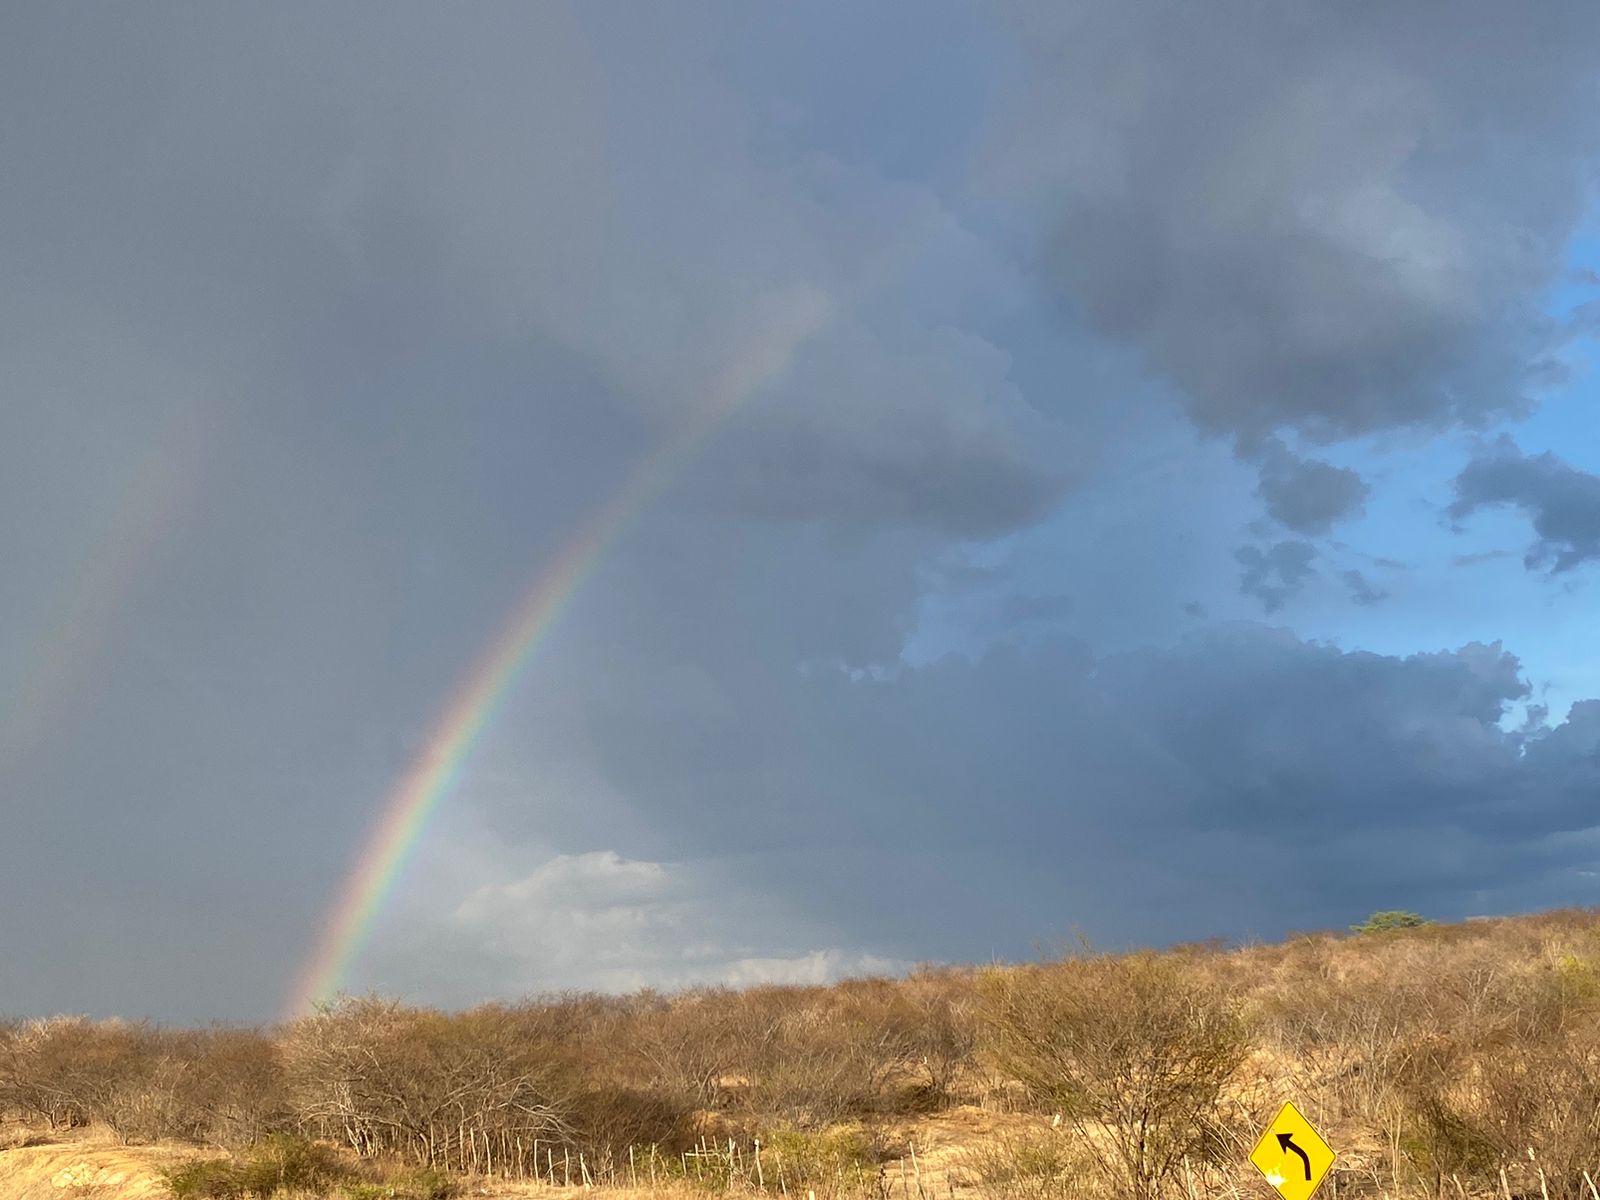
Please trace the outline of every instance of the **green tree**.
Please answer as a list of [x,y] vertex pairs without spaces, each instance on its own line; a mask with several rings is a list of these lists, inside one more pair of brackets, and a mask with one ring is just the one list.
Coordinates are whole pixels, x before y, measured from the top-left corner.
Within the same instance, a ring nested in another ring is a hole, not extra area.
[[1372,913],[1365,922],[1350,926],[1351,932],[1357,934],[1368,934],[1420,927],[1431,923],[1417,913],[1403,910],[1386,910]]

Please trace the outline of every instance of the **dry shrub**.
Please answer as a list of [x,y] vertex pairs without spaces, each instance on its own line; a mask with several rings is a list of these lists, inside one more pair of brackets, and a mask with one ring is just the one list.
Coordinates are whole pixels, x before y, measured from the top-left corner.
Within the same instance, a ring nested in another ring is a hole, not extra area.
[[327,1148],[306,1140],[286,1135],[274,1135],[253,1150],[249,1155],[237,1158],[203,1160],[182,1164],[164,1172],[166,1183],[175,1200],[262,1200],[292,1192],[321,1194],[354,1177],[354,1172]]
[[955,1162],[964,1185],[973,1188],[983,1200],[1074,1200],[1105,1195],[1100,1183],[1099,1164],[1076,1142],[1056,1129],[1013,1131],[962,1149]]
[[727,989],[695,989],[668,1000],[658,1000],[652,992],[633,1019],[629,1041],[649,1087],[692,1109],[717,1110],[731,1105],[730,1083],[737,1076],[747,1043],[736,994]]
[[288,1128],[292,1118],[281,1044],[258,1029],[215,1029],[203,1036],[184,1093],[197,1112],[206,1142],[235,1150],[251,1146],[274,1132]]
[[97,1122],[106,1125],[125,1143],[172,1137],[200,1138],[204,1131],[203,1113],[194,1102],[191,1077],[199,1052],[197,1035],[162,1031],[142,1023],[119,1021],[94,1022],[84,1018],[56,1018],[15,1027],[0,1045],[0,1094],[8,1107],[40,1119],[52,1130]]
[[764,1141],[765,1168],[771,1181],[794,1192],[804,1189],[824,1196],[886,1193],[888,1185],[883,1164],[889,1153],[881,1130],[861,1125],[846,1125],[823,1131],[810,1131],[784,1125],[770,1130]]
[[1146,953],[1124,957],[1090,957],[1042,968],[992,971],[984,981],[989,1051],[1005,1072],[1022,1083],[1038,1102],[1059,1112],[1092,1150],[1108,1176],[1128,1195],[1143,1200],[1158,1195],[1187,1156],[1207,1156],[1212,1149],[1207,1133],[1222,1090],[1243,1059],[1247,1044],[1244,1024],[1231,997],[1178,960]]
[[690,1142],[689,1132],[692,1110],[686,1107],[679,1096],[643,1088],[609,1085],[584,1090],[571,1096],[566,1109],[573,1132],[571,1139],[593,1153],[625,1156],[627,1147],[650,1145],[671,1149],[681,1148]]
[[751,1035],[746,1047],[749,1085],[742,1095],[751,1112],[759,1117],[783,1120],[808,1129],[822,1128],[854,1116],[881,1111],[893,1074],[909,1062],[909,1052],[893,1026],[875,1022],[862,1011],[867,1005],[858,997],[830,996],[822,989],[807,989],[795,1004],[785,989],[758,989],[749,995]]
[[1481,1097],[1476,1127],[1485,1141],[1493,1145],[1506,1162],[1519,1164],[1524,1174],[1542,1172],[1551,1200],[1564,1200],[1587,1194],[1583,1171],[1600,1169],[1600,1015],[1588,1001],[1574,1005],[1569,995],[1554,1000],[1555,1009],[1534,1010],[1534,1020],[1520,1020],[1476,1050],[1476,1065]]
[[213,1159],[189,1162],[170,1168],[163,1173],[165,1183],[174,1200],[235,1200],[245,1196],[236,1165],[230,1159]]
[[164,1179],[174,1200],[325,1200],[331,1196],[344,1200],[447,1200],[457,1190],[452,1180],[442,1172],[381,1162],[347,1162],[327,1147],[300,1137],[279,1134],[267,1138],[247,1153],[225,1158],[194,1161],[165,1170]]
[[356,1168],[356,1177],[341,1184],[340,1191],[346,1200],[448,1200],[460,1190],[457,1181],[447,1173],[434,1168],[421,1168],[379,1159],[362,1161]]
[[945,977],[925,975],[909,981],[853,980],[831,988],[761,987],[738,994],[727,1063],[741,1083],[726,1099],[753,1119],[815,1129],[851,1119],[931,1111],[951,1102],[954,1086],[971,1070],[977,1025],[970,981],[952,974]]
[[1391,1177],[1396,1185],[1416,1184],[1435,1195],[1455,1195],[1460,1184],[1499,1192],[1501,1168],[1524,1193],[1566,1197],[1588,1193],[1582,1172],[1600,1163],[1600,983],[1588,960],[1571,949],[1593,944],[1593,921],[1575,928],[1566,914],[1557,914],[1556,937],[1543,922],[1488,922],[1422,929],[1381,939],[1386,945],[1343,957],[1340,976],[1326,988],[1301,1000],[1302,1018],[1321,1028],[1319,1039],[1345,1068],[1327,1080],[1322,1095],[1367,1118],[1387,1142]]
[[301,1121],[321,1135],[345,1142],[362,1155],[387,1153],[411,1159],[419,1165],[448,1167],[477,1161],[481,1143],[484,1164],[506,1157],[519,1138],[528,1147],[535,1138],[570,1137],[570,1083],[562,1078],[558,1053],[530,1039],[514,1011],[491,1005],[453,1016],[370,998],[344,1001],[294,1025],[286,1049],[296,1111]]
[[922,966],[897,985],[897,1007],[905,1041],[908,1086],[894,1102],[896,1110],[909,1113],[935,1111],[955,1105],[987,1103],[1007,1083],[994,1073],[993,1064],[978,1054],[982,1033],[981,969],[963,966],[948,967]]

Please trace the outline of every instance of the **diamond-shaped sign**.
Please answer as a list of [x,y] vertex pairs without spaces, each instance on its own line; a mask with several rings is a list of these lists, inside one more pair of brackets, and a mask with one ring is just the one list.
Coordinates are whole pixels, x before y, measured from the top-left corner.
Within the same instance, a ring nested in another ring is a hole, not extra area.
[[1317,1189],[1338,1156],[1292,1103],[1286,1102],[1262,1134],[1250,1155],[1250,1160],[1284,1200],[1307,1200]]

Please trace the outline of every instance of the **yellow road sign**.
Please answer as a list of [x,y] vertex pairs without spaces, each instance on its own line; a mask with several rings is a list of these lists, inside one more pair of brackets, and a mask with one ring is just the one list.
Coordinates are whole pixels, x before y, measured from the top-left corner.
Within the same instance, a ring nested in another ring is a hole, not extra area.
[[1335,1161],[1337,1155],[1292,1103],[1286,1102],[1262,1134],[1249,1157],[1273,1188],[1286,1200],[1307,1200],[1316,1191]]

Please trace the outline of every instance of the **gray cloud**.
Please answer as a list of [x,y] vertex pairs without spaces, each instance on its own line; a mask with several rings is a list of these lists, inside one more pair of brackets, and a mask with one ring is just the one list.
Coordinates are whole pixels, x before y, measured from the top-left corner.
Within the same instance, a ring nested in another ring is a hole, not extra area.
[[[726,858],[752,887],[775,887],[819,920],[836,922],[880,955],[917,959],[943,944],[951,954],[1027,953],[1032,942],[1081,923],[1098,935],[1163,940],[1246,924],[1260,931],[1341,923],[1372,908],[1403,905],[1442,915],[1473,911],[1486,895],[1507,906],[1569,899],[1572,871],[1595,860],[1592,797],[1600,778],[1600,704],[1580,703],[1553,729],[1504,730],[1503,717],[1529,694],[1518,660],[1495,644],[1405,657],[1342,651],[1252,625],[1209,630],[1171,647],[1100,657],[1062,640],[873,677],[817,672],[796,688],[760,696],[724,684],[731,701],[692,737],[646,689],[589,714],[612,783],[652,812],[668,844],[703,845],[699,830],[721,825]],[[895,843],[904,871],[875,851]]]
[[920,525],[954,537],[978,539],[1000,535],[1036,521],[1047,513],[1069,479],[1061,431],[1030,409],[1007,377],[1003,354],[969,337],[933,331],[918,335],[915,347],[888,347],[855,329],[825,327],[796,352],[792,368],[758,394],[698,464],[689,493],[693,501],[775,520],[825,520]]
[[1600,12],[1580,0],[1543,6],[1533,15],[1489,1],[1392,5],[1257,4],[1239,0],[1222,6],[1023,3],[1015,10],[1020,43],[1035,69],[1015,98],[994,153],[996,176],[1039,213],[1048,230],[1048,263],[1063,294],[1097,327],[1136,346],[1179,385],[1193,418],[1205,430],[1236,437],[1247,452],[1281,429],[1328,441],[1407,426],[1435,429],[1517,413],[1550,370],[1546,352],[1555,330],[1538,305],[1541,288],[1562,274],[1564,242],[1581,217],[1600,124],[1595,92]]
[[1268,614],[1277,611],[1300,591],[1308,579],[1316,574],[1312,564],[1316,557],[1316,550],[1311,543],[1301,540],[1285,540],[1264,548],[1248,545],[1241,547],[1235,552],[1235,558],[1243,568],[1240,579],[1240,591],[1259,600]]
[[1006,598],[998,618],[1005,627],[1020,623],[1048,623],[1057,621],[1072,614],[1075,605],[1072,596],[1065,594],[1044,594],[1040,595],[1016,595]]
[[[193,1017],[270,1012],[390,790],[429,740],[441,706],[522,597],[558,563],[608,551],[564,637],[633,648],[635,628],[708,652],[682,665],[686,719],[712,665],[783,676],[802,662],[882,663],[898,653],[917,601],[920,573],[953,540],[993,537],[1038,520],[1097,442],[1036,412],[1012,377],[1012,359],[971,318],[1012,305],[1021,287],[1003,255],[973,236],[932,190],[771,138],[752,101],[729,88],[715,57],[738,31],[714,13],[623,19],[587,8],[492,6],[471,21],[443,21],[425,5],[393,5],[376,24],[364,7],[125,14],[86,24],[59,14],[0,18],[0,104],[19,117],[0,132],[15,183],[0,194],[0,347],[7,358],[0,491],[21,519],[0,532],[0,553],[32,567],[0,582],[0,664],[17,680],[36,656],[64,699],[27,754],[0,761],[7,792],[34,797],[0,841],[0,908],[58,888],[54,920],[10,941],[0,1009],[75,1008]],[[594,770],[554,752],[572,785],[525,819],[559,822],[563,850],[629,846],[614,796],[581,792]],[[610,605],[609,586],[670,589],[691,565],[728,588],[703,605],[632,625]],[[634,500],[613,545],[574,545],[579,530],[620,493]],[[484,804],[513,814],[536,806],[481,782]],[[528,753],[572,727],[558,704]],[[195,955],[229,969],[186,972]]]
[[[758,154],[762,128],[750,103],[726,87],[710,63],[723,32],[710,13],[618,27],[598,12],[496,8],[492,19],[442,24],[422,6],[397,6],[379,29],[350,9],[215,14],[162,27],[159,18],[37,37],[7,72],[7,107],[46,115],[22,126],[7,148],[39,187],[12,189],[1,212],[26,244],[16,247],[17,277],[66,310],[114,309],[141,342],[213,361],[226,383],[248,358],[261,379],[329,387],[351,408],[381,364],[406,364],[408,388],[448,386],[434,371],[448,355],[564,357],[584,379],[581,416],[562,432],[595,441],[658,441],[684,425],[723,431],[701,447],[696,503],[777,519],[920,523],[963,537],[991,536],[1039,519],[1068,478],[1065,434],[1035,411],[1008,377],[1009,357],[959,314],[1011,304],[1020,285],[999,254],[972,235],[931,190],[817,156]],[[146,49],[103,71],[102,45],[126,36]],[[539,410],[561,402],[549,393],[501,397],[502,407]],[[98,181],[115,174],[127,203],[102,210]],[[623,79],[634,96],[671,94],[671,105],[615,103]],[[99,102],[116,107],[121,140],[104,132]],[[620,162],[649,188],[622,187],[612,174]],[[568,458],[606,453],[586,444]]]
[[1351,599],[1357,605],[1369,607],[1377,604],[1390,597],[1388,592],[1375,587],[1369,582],[1361,571],[1352,569],[1343,573],[1342,578],[1346,585]]
[[1525,565],[1558,574],[1600,557],[1600,476],[1575,468],[1550,452],[1525,456],[1510,437],[1503,434],[1486,452],[1471,460],[1455,479],[1455,499],[1448,511],[1458,521],[1485,507],[1511,504],[1530,516],[1538,540],[1526,555]]
[[1355,471],[1317,460],[1297,458],[1279,443],[1273,442],[1264,454],[1258,491],[1270,516],[1284,526],[1303,535],[1326,534],[1334,523],[1360,512],[1371,490]]
[[1600,301],[1588,301],[1574,307],[1568,315],[1568,323],[1573,332],[1581,336],[1593,337],[1600,332]]
[[[1589,25],[1488,9],[1437,24],[1384,7],[1251,9],[1251,20],[1113,5],[1040,15],[1034,45],[1061,58],[1028,87],[1023,120],[982,110],[1008,52],[989,37],[940,46],[970,85],[953,101],[942,59],[900,108],[925,124],[887,150],[838,98],[835,29],[818,20],[807,57],[745,10],[490,5],[464,21],[407,4],[362,5],[0,14],[0,102],[9,185],[0,191],[0,405],[1,556],[0,665],[52,698],[1,762],[0,912],[50,904],[51,919],[8,930],[0,1009],[265,1016],[310,948],[351,861],[469,672],[533,591],[561,601],[456,780],[378,934],[360,982],[465,1000],[495,989],[820,976],[864,964],[1030,952],[1057,931],[1154,938],[1326,922],[1391,904],[1446,910],[1479,885],[1511,900],[1557,896],[1560,869],[1583,852],[1596,720],[1583,706],[1553,730],[1498,728],[1521,686],[1516,661],[1491,646],[1407,659],[1345,653],[1252,627],[1118,655],[1243,601],[1284,605],[1318,567],[1311,543],[1266,532],[1227,559],[1260,504],[1294,534],[1318,534],[1359,509],[1366,485],[1308,451],[1318,440],[1517,410],[1549,330],[1534,301],[1575,210],[1574,164],[1590,150]],[[862,105],[906,62],[901,19],[859,53]],[[540,923],[548,914],[613,946],[608,958]],[[1027,256],[1036,217],[1051,233],[1042,261]],[[17,685],[3,717],[37,710]],[[1068,312],[1040,301],[1039,267]]]

